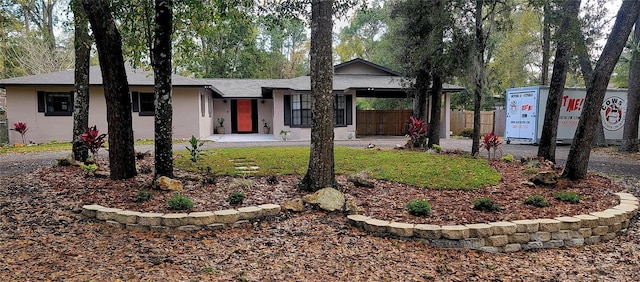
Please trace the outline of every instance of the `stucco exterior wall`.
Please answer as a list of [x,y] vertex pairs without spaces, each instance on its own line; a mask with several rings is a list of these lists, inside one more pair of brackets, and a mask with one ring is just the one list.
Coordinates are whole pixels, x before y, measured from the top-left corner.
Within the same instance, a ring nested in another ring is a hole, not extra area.
[[218,120],[220,118],[224,118],[225,133],[231,133],[232,130],[231,125],[231,104],[230,99],[213,99],[213,109],[214,114],[213,121],[213,128],[219,127]]
[[[7,87],[7,117],[10,124],[17,122],[26,122],[29,128],[26,136],[29,141],[37,143],[43,143],[55,140],[61,142],[68,142],[72,140],[73,116],[47,116],[37,111],[37,91],[57,92],[62,91],[72,91],[73,87]],[[199,112],[198,103],[198,88],[178,88],[173,90],[173,128],[174,138],[186,138],[195,135],[201,136],[199,130],[199,121],[197,117]],[[90,87],[89,126],[96,125],[101,132],[107,133],[106,104],[102,86]],[[132,122],[135,139],[154,139],[154,129],[153,116],[141,116],[136,112],[132,112]],[[21,142],[18,132],[10,131],[10,143]],[[132,87],[129,91],[153,92],[153,87]]]

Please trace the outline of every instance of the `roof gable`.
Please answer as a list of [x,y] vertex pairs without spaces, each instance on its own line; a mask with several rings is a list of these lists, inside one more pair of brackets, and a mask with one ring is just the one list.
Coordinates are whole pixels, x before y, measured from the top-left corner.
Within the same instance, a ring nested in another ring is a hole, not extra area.
[[382,66],[360,58],[354,59],[334,66],[334,74],[365,75],[376,75],[397,76],[401,76],[401,74],[388,68]]

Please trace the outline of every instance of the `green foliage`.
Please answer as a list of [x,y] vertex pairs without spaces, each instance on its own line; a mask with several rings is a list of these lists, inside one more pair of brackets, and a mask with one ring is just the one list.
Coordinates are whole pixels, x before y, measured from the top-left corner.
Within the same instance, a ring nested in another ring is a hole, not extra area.
[[528,175],[533,175],[538,173],[540,171],[537,168],[533,167],[527,167],[523,170],[523,174]]
[[96,171],[98,167],[97,166],[96,164],[86,164],[82,163],[81,165],[80,163],[80,168],[88,174],[91,174]]
[[228,196],[227,201],[232,205],[237,205],[242,204],[242,203],[246,196],[244,193],[235,191],[237,192],[233,192]]
[[152,196],[152,193],[148,191],[144,191],[143,190],[139,191],[135,199],[135,202],[141,203],[150,200]]
[[443,147],[437,144],[433,144],[431,150],[435,151],[437,153],[442,153],[443,151]]
[[567,202],[569,203],[576,204],[580,202],[582,198],[581,196],[574,192],[571,192],[561,191],[554,194],[554,198],[563,202]]
[[530,205],[537,207],[546,207],[549,205],[545,198],[543,196],[537,195],[531,195],[533,196],[529,196],[524,202],[525,204]]
[[431,211],[431,207],[430,203],[425,200],[412,200],[406,204],[406,208],[409,214],[416,216],[425,216],[429,215]]
[[[337,174],[353,174],[365,170],[370,171],[373,178],[437,189],[474,189],[497,184],[501,176],[493,169],[487,165],[487,160],[456,156],[418,153],[409,151],[381,150],[366,150],[341,147],[335,147],[335,168]],[[261,148],[236,148],[212,149],[210,154],[205,155],[199,163],[203,166],[210,166],[212,174],[221,175],[238,175],[233,162],[229,159],[247,158],[253,160],[260,170],[254,175],[258,176],[281,175],[303,175],[308,167],[309,155],[309,147],[263,147]],[[192,166],[188,158],[180,157],[175,160],[175,168],[197,172],[197,167]],[[178,152],[177,154],[187,156],[187,152]]]
[[208,266],[204,266],[206,267],[203,267],[202,271],[206,273],[213,274],[215,274],[217,272],[214,267]]
[[201,147],[205,144],[202,142],[194,136],[192,135],[190,140],[189,141],[189,146],[185,146],[185,147],[188,151],[190,156],[189,160],[193,163],[195,163],[202,158],[202,151]]
[[464,128],[460,134],[460,136],[468,138],[472,138],[473,134],[473,128],[465,128],[465,130]]
[[498,211],[500,208],[498,204],[494,203],[492,199],[484,197],[480,198],[478,198],[474,199],[473,204],[473,209],[478,210],[491,212],[492,211]]
[[503,156],[500,160],[504,162],[508,162],[509,163],[514,161],[514,156],[512,154],[508,154],[505,156]]
[[187,210],[192,208],[194,204],[193,203],[191,199],[184,195],[180,194],[176,194],[168,201],[168,205],[170,209],[175,210]]

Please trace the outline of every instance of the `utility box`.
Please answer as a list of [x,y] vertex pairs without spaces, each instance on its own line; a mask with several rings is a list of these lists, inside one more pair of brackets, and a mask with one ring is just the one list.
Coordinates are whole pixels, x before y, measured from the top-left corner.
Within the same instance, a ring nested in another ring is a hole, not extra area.
[[[515,142],[531,144],[537,144],[544,129],[544,119],[549,90],[549,86],[532,86],[534,87],[512,88],[506,90],[506,123],[504,140],[508,143]],[[583,88],[565,88],[562,98],[560,102],[561,106],[558,123],[557,138],[557,143],[571,143],[573,139],[584,104],[587,90]],[[606,139],[613,142],[622,140],[627,104],[627,89],[608,89],[600,111]]]

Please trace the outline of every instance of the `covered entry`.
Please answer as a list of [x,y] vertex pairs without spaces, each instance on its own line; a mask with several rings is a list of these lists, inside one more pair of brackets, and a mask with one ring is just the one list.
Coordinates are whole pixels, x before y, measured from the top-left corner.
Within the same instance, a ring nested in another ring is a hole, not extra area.
[[258,114],[257,99],[239,99],[237,100],[231,100],[231,117],[232,133],[258,133]]

